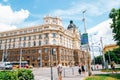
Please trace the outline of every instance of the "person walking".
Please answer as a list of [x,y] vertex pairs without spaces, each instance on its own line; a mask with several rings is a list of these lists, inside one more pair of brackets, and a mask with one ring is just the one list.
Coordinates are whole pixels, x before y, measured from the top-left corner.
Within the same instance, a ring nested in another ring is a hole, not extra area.
[[81,67],[81,68],[83,76],[85,76],[85,67],[83,63]]
[[113,72],[117,72],[115,70],[115,62],[113,60],[111,63],[112,74]]
[[79,66],[78,71],[78,72],[81,76],[81,66],[79,64],[78,68]]
[[63,68],[61,63],[60,65],[60,61],[57,67],[58,76],[58,80],[62,80],[62,74]]

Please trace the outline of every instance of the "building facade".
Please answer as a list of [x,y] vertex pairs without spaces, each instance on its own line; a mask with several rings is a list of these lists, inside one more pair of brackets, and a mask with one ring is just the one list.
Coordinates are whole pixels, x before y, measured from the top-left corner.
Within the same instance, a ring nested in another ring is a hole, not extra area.
[[109,44],[111,45],[106,45],[103,50],[105,54],[107,51],[112,51],[114,49],[120,47],[115,44]]
[[80,34],[75,25],[72,20],[71,22],[70,20],[70,24],[69,24],[67,29],[65,29],[62,25],[62,21],[60,18],[56,17],[45,16],[43,20],[43,23],[44,24],[35,26],[23,28],[9,31],[3,32],[0,33],[0,61],[11,61],[9,62],[16,61],[20,61],[20,59],[23,61],[27,61],[29,65],[36,67],[42,66],[43,67],[47,67],[51,65],[55,66],[59,63],[57,62],[61,62],[63,66],[74,65],[85,63],[85,57],[86,53],[80,49]]

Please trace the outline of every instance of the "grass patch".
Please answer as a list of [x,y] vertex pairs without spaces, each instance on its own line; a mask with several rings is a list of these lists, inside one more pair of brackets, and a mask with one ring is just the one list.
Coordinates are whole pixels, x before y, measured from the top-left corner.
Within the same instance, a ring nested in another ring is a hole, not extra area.
[[96,74],[95,76],[91,76],[84,79],[86,80],[120,80],[120,73],[118,74]]
[[[112,72],[112,69],[101,69],[102,72]],[[120,68],[115,68],[115,71],[118,72],[120,71]]]

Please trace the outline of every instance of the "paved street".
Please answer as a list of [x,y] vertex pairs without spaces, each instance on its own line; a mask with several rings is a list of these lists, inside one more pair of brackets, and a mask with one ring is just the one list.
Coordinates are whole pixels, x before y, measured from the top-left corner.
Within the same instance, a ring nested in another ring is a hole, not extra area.
[[[62,74],[63,78],[62,80],[83,80],[81,79],[85,77],[83,75],[79,75],[78,72],[78,67],[71,68],[69,67],[65,67]],[[35,80],[51,80],[51,69],[49,68],[35,68],[33,69],[32,69],[35,76]],[[57,76],[57,70],[55,66],[53,69],[53,78],[54,80],[58,80],[57,78],[58,74]],[[86,74],[87,74],[87,73],[86,72]]]
[[[85,76],[81,75],[79,75],[78,71],[78,67],[74,67],[72,68],[68,67],[64,67],[63,70],[62,76],[62,80],[81,80],[85,77],[86,77],[88,73],[87,71]],[[35,80],[51,80],[51,69],[49,68],[33,68],[32,70],[35,77]],[[57,68],[55,67],[53,67],[53,80],[58,80],[57,77],[58,76],[57,73]],[[92,71],[92,74],[103,74],[112,73],[110,72],[104,72],[96,71]],[[119,71],[118,73],[120,73]]]

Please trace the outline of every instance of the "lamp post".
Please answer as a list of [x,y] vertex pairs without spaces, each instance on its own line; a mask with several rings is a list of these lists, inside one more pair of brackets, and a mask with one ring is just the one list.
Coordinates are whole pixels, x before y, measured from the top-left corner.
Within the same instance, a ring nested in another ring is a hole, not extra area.
[[[89,50],[89,43],[86,44],[87,56],[88,68],[88,75],[90,76],[92,74],[91,69],[91,62]],[[85,21],[85,14],[86,10],[85,10],[81,13],[83,13],[83,16],[84,28],[85,33],[87,34]]]
[[38,50],[40,57],[39,55],[40,65],[38,65],[42,67],[42,50],[40,48],[39,51]]
[[20,43],[20,68],[21,68],[22,56],[22,45]]
[[94,69],[95,71],[95,57],[94,53],[93,46],[91,46],[92,47],[93,59]]
[[53,70],[52,68],[53,64],[52,66],[53,59],[53,55],[57,55],[54,53],[56,52],[56,48],[51,48],[50,53],[50,61],[51,73],[51,80],[53,80]]

